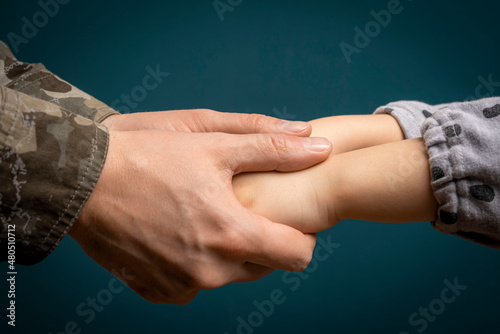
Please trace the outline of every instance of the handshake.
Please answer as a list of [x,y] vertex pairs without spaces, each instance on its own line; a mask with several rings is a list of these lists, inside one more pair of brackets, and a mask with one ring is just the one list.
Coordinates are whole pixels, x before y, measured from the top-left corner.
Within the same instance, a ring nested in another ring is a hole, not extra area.
[[[420,221],[433,219],[437,205],[432,194],[427,156],[422,139],[405,140],[398,123],[389,115],[341,116],[315,120],[309,123],[284,121],[266,116],[224,113],[207,110],[184,110],[110,116],[102,122],[110,130],[108,154],[102,173],[92,193],[69,233],[90,257],[113,274],[124,273],[135,279],[123,280],[136,292],[150,302],[184,304],[190,302],[200,290],[216,288],[232,282],[245,282],[257,280],[277,269],[293,271],[303,271],[311,260],[316,238],[314,233],[327,229],[346,218],[363,219],[374,221]],[[387,184],[401,158],[409,154],[420,162],[406,179]]]

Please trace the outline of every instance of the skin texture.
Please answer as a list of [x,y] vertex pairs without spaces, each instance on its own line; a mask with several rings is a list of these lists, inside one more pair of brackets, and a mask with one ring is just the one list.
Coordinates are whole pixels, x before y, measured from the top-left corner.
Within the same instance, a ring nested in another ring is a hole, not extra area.
[[108,155],[99,181],[70,232],[86,253],[98,263],[113,273],[126,273],[129,277],[124,281],[142,297],[152,302],[184,304],[190,302],[200,290],[216,288],[231,282],[244,282],[258,279],[272,272],[274,268],[297,271],[305,269],[311,259],[316,236],[305,234],[291,227],[275,223],[244,208],[233,194],[231,183],[233,175],[241,172],[278,170],[287,171],[301,170],[325,160],[331,152],[331,144],[325,139],[306,138],[312,130],[307,123],[284,123],[280,120],[258,115],[223,114],[208,110],[193,110],[112,116],[103,122],[111,130]]
[[[328,160],[307,170],[291,173],[249,173],[236,176],[233,181],[233,188],[237,197],[247,208],[274,221],[294,227],[306,233],[315,233],[329,228],[347,218],[383,222],[413,222],[435,220],[437,204],[432,192],[427,153],[422,139],[403,140],[403,135],[398,125],[384,115],[371,115],[361,117],[353,116],[332,117],[313,121],[313,134],[327,137],[334,143],[340,143],[340,148],[334,144],[334,151],[338,154],[330,156]],[[359,120],[359,128],[354,124]],[[373,142],[377,146],[368,146]]]

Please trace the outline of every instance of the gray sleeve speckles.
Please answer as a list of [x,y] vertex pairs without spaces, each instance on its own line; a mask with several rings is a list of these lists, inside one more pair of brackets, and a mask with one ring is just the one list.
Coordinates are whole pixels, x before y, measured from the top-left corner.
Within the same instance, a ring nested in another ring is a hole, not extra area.
[[455,103],[433,106],[414,101],[403,101],[391,103],[376,110],[376,114],[385,113],[390,114],[398,120],[407,138],[423,137],[427,148],[432,178],[432,187],[439,206],[438,219],[431,224],[440,232],[458,236],[487,246],[500,249],[500,97],[494,97],[476,101]]

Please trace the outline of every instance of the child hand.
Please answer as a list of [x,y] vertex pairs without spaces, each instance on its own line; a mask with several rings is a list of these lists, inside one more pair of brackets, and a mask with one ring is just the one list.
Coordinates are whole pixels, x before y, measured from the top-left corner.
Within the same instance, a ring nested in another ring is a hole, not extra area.
[[334,209],[334,205],[328,193],[336,190],[327,182],[329,178],[319,174],[321,169],[316,166],[305,170],[291,173],[275,172],[245,173],[233,177],[233,190],[237,198],[246,208],[275,222],[285,224],[295,228],[305,233],[316,233],[327,229],[338,222]]

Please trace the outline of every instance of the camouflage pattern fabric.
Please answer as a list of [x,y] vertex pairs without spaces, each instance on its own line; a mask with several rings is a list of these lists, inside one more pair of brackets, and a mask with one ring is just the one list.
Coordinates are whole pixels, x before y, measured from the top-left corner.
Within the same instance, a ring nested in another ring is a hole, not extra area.
[[[54,250],[69,229],[91,193],[100,174],[106,157],[108,141],[108,133],[105,127],[92,120],[98,120],[111,112],[96,100],[87,96],[45,70],[42,65],[31,65],[18,62],[2,48],[1,53],[4,58],[0,60],[2,68],[6,65],[6,75],[0,79],[3,85],[17,88],[15,90],[0,85],[0,219],[1,223],[0,246],[0,261],[7,261],[7,233],[10,228],[15,227],[16,264],[34,264],[42,260]],[[64,105],[75,107],[85,118],[62,107]],[[59,99],[59,105],[49,102],[53,99]],[[63,97],[61,92],[67,92],[72,97]],[[28,96],[20,91],[29,92],[33,96]]]
[[47,101],[58,105],[70,111],[99,123],[111,115],[118,114],[117,111],[58,77],[49,71],[41,64],[31,64],[18,61],[5,43],[0,40],[0,85],[7,87],[33,97]]

